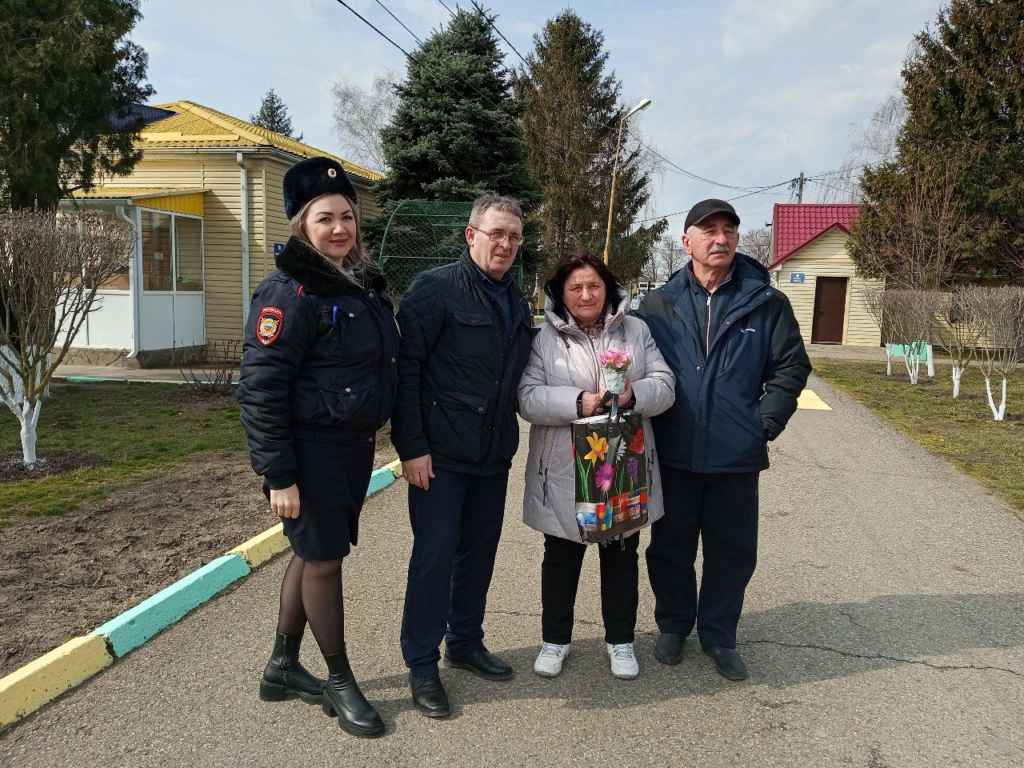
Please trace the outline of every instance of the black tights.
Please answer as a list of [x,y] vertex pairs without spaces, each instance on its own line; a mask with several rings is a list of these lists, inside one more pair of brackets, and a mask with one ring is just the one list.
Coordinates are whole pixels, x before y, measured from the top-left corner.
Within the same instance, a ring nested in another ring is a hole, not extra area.
[[342,585],[342,559],[320,561],[316,560],[305,561],[294,554],[285,573],[281,588],[279,617],[277,631],[282,634],[301,635],[307,622],[322,653],[329,656],[344,649],[344,607]]

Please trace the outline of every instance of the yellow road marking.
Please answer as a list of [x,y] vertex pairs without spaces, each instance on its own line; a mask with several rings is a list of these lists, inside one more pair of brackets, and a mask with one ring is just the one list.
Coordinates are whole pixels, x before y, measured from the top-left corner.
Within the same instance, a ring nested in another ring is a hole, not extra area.
[[798,398],[798,409],[817,410],[832,410],[818,395],[811,390],[805,388]]

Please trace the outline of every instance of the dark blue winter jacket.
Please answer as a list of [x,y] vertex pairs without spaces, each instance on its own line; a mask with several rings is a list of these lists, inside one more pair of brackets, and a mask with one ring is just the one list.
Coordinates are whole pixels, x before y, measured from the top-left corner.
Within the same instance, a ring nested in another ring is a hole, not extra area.
[[434,468],[485,476],[508,470],[518,447],[519,429],[516,416],[518,384],[531,352],[532,319],[527,302],[515,282],[508,286],[513,325],[508,329],[501,304],[467,251],[459,261],[421,273],[403,296],[397,316],[402,333],[399,372],[400,395],[392,415],[391,438],[401,459],[408,460],[431,453]]
[[707,324],[698,322],[692,290],[693,275],[689,265],[674,274],[666,285],[646,295],[636,314],[648,323],[652,336],[676,376],[676,399],[671,409],[652,419],[661,464],[700,473],[736,473],[762,470],[768,467],[767,442],[778,437],[796,408],[797,399],[812,369],[788,297],[770,285],[766,268],[739,252],[735,257],[729,294],[729,307],[720,320],[716,312],[706,356],[701,335]]

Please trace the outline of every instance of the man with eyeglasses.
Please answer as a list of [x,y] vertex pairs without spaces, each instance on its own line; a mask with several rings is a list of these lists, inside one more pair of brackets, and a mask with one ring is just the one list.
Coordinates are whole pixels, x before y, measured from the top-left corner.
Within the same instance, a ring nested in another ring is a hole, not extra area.
[[414,537],[403,616],[401,643],[415,707],[428,717],[445,717],[451,712],[448,698],[439,676],[440,642],[445,637],[447,663],[489,680],[508,680],[514,675],[511,666],[484,648],[482,624],[504,513],[508,475],[519,438],[515,393],[531,349],[532,317],[527,303],[509,272],[522,241],[523,215],[519,205],[510,198],[489,194],[475,200],[465,234],[468,246],[458,261],[419,274],[402,299],[397,317],[402,335],[398,368],[398,401],[392,416],[391,438],[402,460],[403,477],[409,482],[409,512]]

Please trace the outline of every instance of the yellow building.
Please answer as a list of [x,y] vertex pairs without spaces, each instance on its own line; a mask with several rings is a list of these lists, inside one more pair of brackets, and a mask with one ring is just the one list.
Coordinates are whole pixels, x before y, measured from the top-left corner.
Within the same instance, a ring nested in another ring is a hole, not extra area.
[[880,329],[868,311],[864,291],[883,286],[882,281],[859,278],[856,274],[855,265],[846,250],[850,224],[856,217],[859,206],[855,204],[775,204],[772,231],[772,282],[787,295],[793,307],[805,343],[837,344],[855,346],[877,346],[881,344]]
[[[136,145],[144,155],[129,176],[97,180],[97,188],[62,201],[62,206],[103,211],[127,221],[137,231],[137,246],[129,270],[108,282],[100,292],[100,301],[75,341],[73,361],[122,362],[131,365],[158,365],[170,362],[172,349],[203,351],[207,343],[240,340],[253,289],[274,266],[274,255],[291,235],[282,197],[283,176],[290,167],[306,157],[334,155],[187,100],[142,108],[147,123]],[[357,191],[359,214],[364,220],[380,214],[372,188],[381,175],[336,157],[345,167]]]

